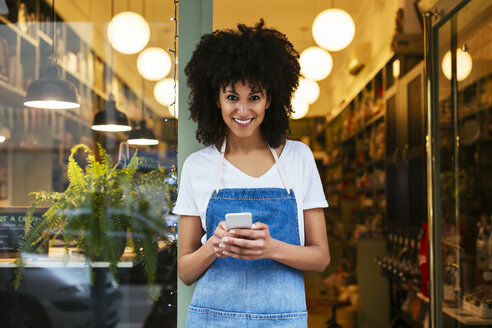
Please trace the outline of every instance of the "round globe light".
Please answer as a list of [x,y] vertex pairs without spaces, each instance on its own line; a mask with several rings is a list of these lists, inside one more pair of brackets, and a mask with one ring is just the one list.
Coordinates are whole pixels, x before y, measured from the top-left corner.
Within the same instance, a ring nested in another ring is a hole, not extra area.
[[[472,59],[469,53],[464,51],[460,49],[457,49],[456,58],[457,56],[457,81],[461,81],[467,78],[471,72],[472,68]],[[451,80],[452,73],[451,62],[451,51],[447,51],[442,60],[442,69],[443,73],[448,80]]]
[[401,60],[397,59],[393,61],[392,68],[392,73],[394,78],[398,78],[400,74],[400,61]]
[[299,84],[298,88],[295,93],[294,98],[299,100],[308,104],[312,104],[313,103],[318,99],[320,92],[320,90],[317,82],[307,79],[301,78],[299,82]]
[[139,52],[148,44],[150,37],[150,29],[146,20],[140,15],[134,12],[125,11],[127,12],[122,12],[114,16],[108,26],[107,32],[109,41],[114,49],[124,54],[134,54]]
[[[174,101],[175,95],[174,84],[174,80],[171,78],[167,78],[158,82],[157,82],[154,88],[154,96],[158,103],[165,106],[170,106]],[[176,82],[176,91],[178,88],[178,82]]]
[[137,62],[137,68],[139,72],[145,79],[149,80],[154,81],[162,79],[168,75],[171,69],[171,59],[168,53],[162,49],[157,47],[148,47],[138,55]]
[[348,46],[353,39],[355,34],[355,23],[348,13],[340,9],[327,9],[318,14],[315,19],[312,28],[312,34],[315,41],[319,46],[330,51],[338,51]]
[[309,107],[310,106],[306,103],[298,99],[294,98],[292,101],[293,113],[292,111],[291,117],[294,119],[299,119],[303,117],[307,114]]
[[301,72],[306,78],[316,81],[322,80],[328,76],[332,70],[333,64],[332,56],[326,51],[321,48],[317,47],[309,47],[302,52],[300,56],[300,60]]

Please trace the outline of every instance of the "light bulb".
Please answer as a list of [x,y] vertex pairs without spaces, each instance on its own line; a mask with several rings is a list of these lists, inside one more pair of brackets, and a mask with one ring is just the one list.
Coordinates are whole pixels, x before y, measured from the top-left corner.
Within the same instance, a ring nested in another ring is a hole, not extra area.
[[348,46],[353,39],[355,34],[355,24],[351,16],[346,12],[340,9],[327,9],[317,15],[313,23],[312,30],[312,34],[315,41],[319,46],[330,51],[338,51]]
[[126,142],[131,145],[155,145],[159,144],[159,140],[155,139],[149,139],[141,138],[139,139],[130,139]]
[[298,99],[294,98],[292,101],[293,112],[290,116],[294,119],[299,119],[303,117],[307,114],[309,107],[310,106],[306,103]]
[[400,61],[401,60],[397,59],[393,62],[392,67],[392,73],[394,78],[395,78],[399,77],[400,73]]
[[300,56],[300,60],[301,72],[306,78],[316,81],[322,80],[328,76],[332,70],[333,64],[332,56],[326,51],[318,47],[309,47],[302,52]]
[[40,100],[38,101],[27,101],[23,104],[28,107],[47,109],[72,109],[79,108],[81,104],[71,102],[67,102],[54,100]]
[[[461,81],[467,78],[471,72],[472,68],[472,59],[469,53],[464,51],[461,49],[457,49],[456,55],[457,59],[456,58],[457,64],[457,81]],[[452,76],[451,67],[451,51],[447,51],[442,60],[442,69],[443,73],[448,80],[451,80],[451,74]]]
[[109,41],[114,49],[124,54],[134,54],[139,52],[148,44],[150,37],[150,28],[146,20],[140,15],[134,12],[126,11],[127,12],[122,12],[114,16],[108,26],[107,32]]
[[93,125],[92,124],[91,129],[96,131],[111,132],[124,132],[132,130],[130,126],[111,124],[106,124],[104,125]]
[[157,47],[149,47],[143,51],[138,55],[137,62],[137,67],[139,72],[145,79],[149,80],[154,81],[162,79],[168,75],[171,69],[171,59],[168,53],[162,49]]
[[295,93],[294,98],[299,100],[308,104],[312,104],[313,103],[318,99],[320,92],[320,90],[317,82],[307,79],[302,78],[299,80],[299,84],[298,88]]
[[[174,85],[174,80],[171,78],[167,78],[158,82],[157,82],[154,88],[154,96],[158,103],[162,105],[167,106],[171,105],[174,101],[175,94]],[[178,88],[178,82],[176,82],[176,91]]]

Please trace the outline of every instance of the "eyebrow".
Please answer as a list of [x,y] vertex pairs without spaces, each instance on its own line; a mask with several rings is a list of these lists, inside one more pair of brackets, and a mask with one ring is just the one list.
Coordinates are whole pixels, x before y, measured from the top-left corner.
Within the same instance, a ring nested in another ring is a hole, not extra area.
[[[253,91],[249,93],[249,95],[253,95],[254,94],[259,93],[263,95],[263,94],[262,90],[253,90]],[[225,90],[225,92],[234,93],[232,94],[238,95],[238,94],[235,90],[229,89],[230,90]]]

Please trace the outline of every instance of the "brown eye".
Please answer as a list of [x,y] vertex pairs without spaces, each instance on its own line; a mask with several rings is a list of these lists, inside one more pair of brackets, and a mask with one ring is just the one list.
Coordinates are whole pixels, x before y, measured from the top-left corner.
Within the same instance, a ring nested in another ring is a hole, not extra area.
[[238,99],[235,95],[228,95],[227,98],[229,100],[234,101]]

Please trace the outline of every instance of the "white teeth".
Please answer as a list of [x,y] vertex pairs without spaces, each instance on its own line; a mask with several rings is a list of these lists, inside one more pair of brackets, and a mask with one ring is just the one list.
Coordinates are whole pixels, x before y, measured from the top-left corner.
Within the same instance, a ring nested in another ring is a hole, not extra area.
[[240,124],[246,124],[252,121],[252,118],[247,120],[241,120],[234,118],[235,121]]

